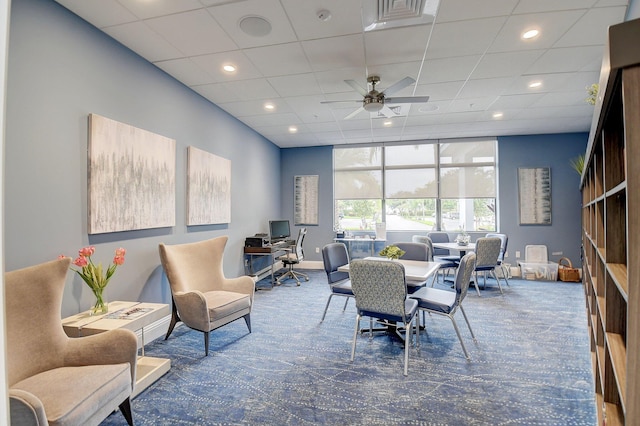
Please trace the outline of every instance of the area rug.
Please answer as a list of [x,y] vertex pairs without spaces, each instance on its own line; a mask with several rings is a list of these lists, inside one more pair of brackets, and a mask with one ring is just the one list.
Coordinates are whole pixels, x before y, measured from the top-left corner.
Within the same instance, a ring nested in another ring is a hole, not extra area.
[[[471,290],[464,304],[477,339],[474,343],[460,313],[458,323],[472,360],[466,360],[451,323],[446,317],[426,315],[427,335],[422,334],[419,350],[412,346],[409,357],[409,376],[403,376],[403,342],[392,335],[380,333],[358,336],[355,360],[350,362],[351,343],[355,322],[355,306],[352,299],[344,312],[344,298],[334,297],[324,322],[319,322],[330,291],[323,271],[310,271],[310,281],[297,286],[290,281],[274,289],[256,291],[250,335],[242,319],[211,333],[210,356],[204,357],[203,334],[180,325],[167,341],[159,339],[147,345],[146,355],[171,358],[172,370],[131,401],[137,426],[152,425],[590,425],[596,424],[592,375],[584,297],[581,284],[572,283],[512,280],[502,296],[493,280],[478,296]],[[125,424],[121,413],[113,413],[103,425]]]

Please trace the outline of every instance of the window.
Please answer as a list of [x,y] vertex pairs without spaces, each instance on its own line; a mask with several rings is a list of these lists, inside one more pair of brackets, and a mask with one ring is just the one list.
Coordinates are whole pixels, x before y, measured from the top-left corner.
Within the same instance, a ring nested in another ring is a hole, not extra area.
[[397,144],[382,146],[334,148],[334,188],[336,228],[349,231],[374,230],[376,222],[386,222],[386,230],[428,230],[439,229],[452,231],[463,229],[470,231],[494,231],[496,227],[496,140],[465,140],[405,145]]

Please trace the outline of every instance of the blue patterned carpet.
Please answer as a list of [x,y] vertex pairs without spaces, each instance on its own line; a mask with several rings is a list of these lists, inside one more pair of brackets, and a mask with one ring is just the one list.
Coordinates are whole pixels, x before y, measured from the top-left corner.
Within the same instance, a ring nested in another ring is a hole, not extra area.
[[[334,298],[323,323],[319,323],[329,292],[324,271],[310,271],[311,281],[298,287],[288,284],[256,293],[252,321],[253,332],[248,334],[244,321],[240,320],[211,333],[210,356],[204,357],[203,335],[180,325],[167,342],[160,338],[147,346],[147,355],[171,358],[171,371],[132,401],[136,425],[542,425],[596,425],[594,399],[584,299],[581,284],[511,280],[502,297],[493,281],[479,299],[472,289],[464,303],[479,343],[473,343],[460,312],[457,319],[472,360],[466,360],[451,324],[446,317],[427,316],[428,337],[422,333],[420,350],[411,347],[408,378],[403,376],[403,345],[397,338],[382,334],[359,337],[354,363],[349,360],[355,313],[353,300],[343,313],[344,298]],[[120,413],[113,413],[103,425],[118,425],[126,423]]]

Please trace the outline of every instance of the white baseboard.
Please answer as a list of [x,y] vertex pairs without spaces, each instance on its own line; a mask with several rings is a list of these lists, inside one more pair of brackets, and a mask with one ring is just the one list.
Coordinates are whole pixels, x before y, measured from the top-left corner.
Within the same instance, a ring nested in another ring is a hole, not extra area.
[[309,261],[303,260],[299,265],[300,270],[301,269],[310,269],[323,270],[324,268],[324,263],[321,261]]

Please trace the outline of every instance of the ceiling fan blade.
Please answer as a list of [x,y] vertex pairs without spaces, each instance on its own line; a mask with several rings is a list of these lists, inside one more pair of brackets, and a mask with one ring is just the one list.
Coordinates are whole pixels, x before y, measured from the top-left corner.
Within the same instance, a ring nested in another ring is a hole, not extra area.
[[387,88],[382,92],[386,95],[389,95],[396,92],[401,90],[406,87],[416,82],[415,81],[414,79],[410,77],[405,77],[405,78],[399,81]]
[[388,103],[424,103],[428,102],[429,98],[429,96],[416,96],[414,97],[395,97],[385,98],[385,102]]
[[362,107],[360,107],[348,115],[344,117],[345,120],[350,119],[354,117],[360,113],[360,112],[364,111],[364,108]]
[[323,104],[340,103],[362,103],[362,102],[361,98],[360,100],[342,100],[326,101],[322,101],[319,103]]
[[385,105],[384,105],[382,109],[378,112],[378,115],[383,115],[387,118],[391,118],[399,116],[392,110],[392,109]]
[[366,89],[365,89],[356,82],[357,81],[351,80],[344,80],[346,84],[347,83],[349,85],[356,91],[363,96],[364,96],[368,93]]

